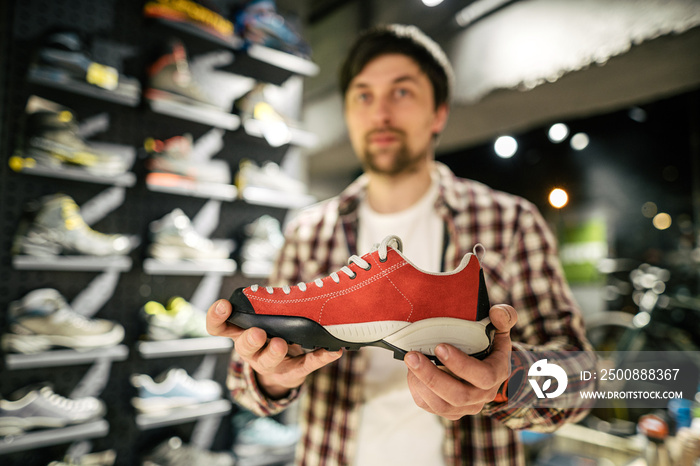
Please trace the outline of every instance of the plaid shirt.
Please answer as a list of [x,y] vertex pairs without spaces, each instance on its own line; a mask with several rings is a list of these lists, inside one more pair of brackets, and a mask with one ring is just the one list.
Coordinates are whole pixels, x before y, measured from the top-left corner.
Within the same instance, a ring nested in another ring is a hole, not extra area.
[[[482,262],[491,303],[509,303],[518,311],[518,322],[511,332],[514,352],[532,363],[536,360],[530,351],[590,351],[579,312],[563,276],[556,251],[555,239],[535,207],[524,199],[491,189],[481,183],[458,178],[443,164],[435,162],[439,183],[439,195],[435,207],[445,223],[444,270],[453,270],[476,243],[482,243],[487,250]],[[260,415],[275,415],[300,396],[300,424],[303,434],[297,450],[297,464],[308,466],[352,465],[362,397],[362,375],[367,363],[360,352],[348,352],[339,360],[311,374],[300,389],[295,390],[284,400],[269,400],[257,387],[253,371],[233,353],[227,384],[234,399],[241,405]],[[339,195],[301,212],[287,227],[286,240],[270,282],[276,286],[311,281],[341,268],[355,251],[358,222],[357,207],[365,192],[367,180],[363,175]],[[526,395],[519,396],[518,402],[488,403],[479,415],[467,416],[458,421],[443,420],[446,431],[443,449],[447,465],[524,465],[523,449],[516,433],[516,429],[553,430],[563,423],[579,420],[588,410],[572,399],[568,405],[577,407],[560,409],[531,407]],[[589,361],[573,361],[567,369],[573,384],[580,368],[590,369]]]

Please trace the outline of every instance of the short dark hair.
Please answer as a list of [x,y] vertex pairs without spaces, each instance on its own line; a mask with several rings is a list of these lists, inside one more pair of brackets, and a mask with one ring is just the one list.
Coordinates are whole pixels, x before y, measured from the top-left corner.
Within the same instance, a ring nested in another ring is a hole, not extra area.
[[449,102],[453,80],[453,73],[452,68],[446,55],[440,46],[415,26],[392,24],[375,27],[362,33],[351,48],[340,70],[340,88],[344,97],[351,82],[364,68],[371,61],[379,56],[387,54],[403,54],[414,60],[429,79],[433,87],[435,107]]

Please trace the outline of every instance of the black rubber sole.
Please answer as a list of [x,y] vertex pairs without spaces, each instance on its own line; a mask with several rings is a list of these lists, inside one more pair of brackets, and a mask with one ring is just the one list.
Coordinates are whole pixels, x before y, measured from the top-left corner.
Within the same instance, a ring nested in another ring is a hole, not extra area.
[[[306,349],[322,348],[331,351],[336,351],[343,349],[354,351],[366,346],[380,347],[392,351],[395,359],[402,360],[408,352],[382,340],[361,343],[344,341],[333,336],[322,326],[316,322],[303,317],[262,315],[245,312],[237,312],[234,306],[234,310],[227,320],[238,327],[246,329],[253,327],[264,329],[269,337],[278,337],[283,339],[289,344],[297,344]],[[488,348],[471,356],[480,359],[485,358],[490,352],[495,328],[492,324],[488,324],[485,331],[490,343]],[[440,362],[434,355],[425,355],[436,363]]]

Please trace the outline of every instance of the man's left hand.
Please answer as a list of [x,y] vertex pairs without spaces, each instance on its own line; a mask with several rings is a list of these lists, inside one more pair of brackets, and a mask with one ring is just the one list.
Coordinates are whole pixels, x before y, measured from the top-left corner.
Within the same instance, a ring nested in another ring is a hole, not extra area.
[[451,420],[457,420],[465,416],[479,413],[485,404],[492,401],[501,385],[510,376],[511,362],[511,347],[510,330],[517,321],[517,313],[513,307],[506,305],[491,306],[489,316],[496,330],[490,354],[484,360],[479,360],[464,353],[451,345],[441,344],[436,347],[436,355],[445,367],[441,368],[432,363],[425,355],[414,351],[406,354],[404,361],[408,367],[408,386],[417,405],[427,411]]

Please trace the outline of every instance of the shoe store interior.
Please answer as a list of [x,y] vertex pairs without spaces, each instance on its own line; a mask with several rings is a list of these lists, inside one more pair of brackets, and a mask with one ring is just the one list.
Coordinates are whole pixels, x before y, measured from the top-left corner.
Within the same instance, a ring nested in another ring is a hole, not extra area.
[[[207,333],[206,311],[217,299],[228,299],[237,288],[266,283],[285,240],[284,227],[302,210],[339,194],[363,172],[348,138],[337,74],[352,41],[367,28],[393,23],[417,26],[443,48],[455,72],[449,118],[435,149],[435,159],[455,174],[522,197],[537,207],[557,240],[559,261],[581,313],[590,345],[613,366],[634,351],[685,355],[690,381],[680,397],[643,409],[631,400],[599,401],[585,417],[548,433],[529,428],[516,431],[527,465],[700,466],[700,52],[700,2],[693,0],[400,0],[7,0],[0,5],[0,145],[6,161],[0,165],[0,465],[292,465],[301,436],[297,405],[263,418],[236,403],[226,385],[234,341]],[[484,464],[465,457],[460,464]]]

